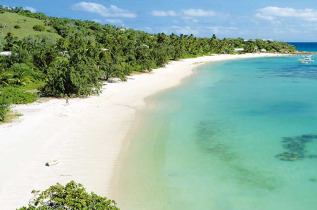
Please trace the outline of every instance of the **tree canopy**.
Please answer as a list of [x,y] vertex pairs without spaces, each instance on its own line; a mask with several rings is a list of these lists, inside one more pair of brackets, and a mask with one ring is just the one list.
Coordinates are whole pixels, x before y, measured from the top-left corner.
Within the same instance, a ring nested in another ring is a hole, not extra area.
[[19,208],[19,210],[33,210],[40,209],[38,210],[55,209],[63,209],[98,210],[120,210],[116,205],[115,201],[99,196],[92,192],[88,193],[84,187],[80,184],[78,184],[73,181],[71,181],[64,186],[58,183],[50,187],[46,190],[42,192],[37,191],[33,190],[32,193],[34,196],[30,201],[28,206],[26,207]]

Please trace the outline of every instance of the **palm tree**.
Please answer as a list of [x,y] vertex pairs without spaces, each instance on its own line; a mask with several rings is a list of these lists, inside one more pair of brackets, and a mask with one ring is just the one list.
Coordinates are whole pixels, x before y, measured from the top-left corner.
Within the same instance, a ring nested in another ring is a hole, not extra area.
[[18,72],[14,75],[14,83],[16,84],[25,86],[27,84],[32,82],[31,80],[26,73],[27,72],[20,71]]
[[15,81],[14,77],[13,79],[13,74],[10,72],[3,72],[1,73],[0,74],[0,86],[6,86],[10,84],[13,84]]

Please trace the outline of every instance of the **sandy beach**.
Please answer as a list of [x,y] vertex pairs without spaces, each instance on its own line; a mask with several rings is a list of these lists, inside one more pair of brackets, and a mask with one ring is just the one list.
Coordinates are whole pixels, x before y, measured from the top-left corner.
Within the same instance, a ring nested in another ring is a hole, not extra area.
[[[125,139],[134,121],[137,110],[144,108],[145,104],[144,99],[163,90],[179,85],[183,79],[191,75],[196,67],[205,63],[233,59],[272,56],[281,56],[276,54],[246,54],[242,55],[224,55],[208,56],[171,62],[163,68],[157,69],[150,73],[129,76],[128,82],[113,83],[105,85],[101,95],[83,99],[69,99],[69,106],[65,104],[65,99],[54,99],[44,102],[40,100],[32,104],[15,106],[11,109],[24,115],[10,123],[0,125],[0,163],[1,167],[0,180],[0,209],[14,209],[26,205],[32,197],[31,190],[43,190],[58,182],[64,184],[72,180],[83,184],[87,189],[103,196],[109,196],[111,192],[111,180]],[[56,159],[61,162],[51,168],[44,165],[51,159]]]

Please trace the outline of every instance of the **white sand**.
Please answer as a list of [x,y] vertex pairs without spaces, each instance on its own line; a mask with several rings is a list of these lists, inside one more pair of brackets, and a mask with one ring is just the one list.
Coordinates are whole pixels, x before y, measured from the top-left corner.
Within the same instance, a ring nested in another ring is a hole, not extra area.
[[[269,56],[273,54],[248,54],[244,55],[222,55],[203,57],[172,62],[164,68],[155,70],[151,73],[132,76],[127,82],[105,85],[102,95],[91,97],[87,99],[72,99],[69,106],[65,106],[65,100],[59,99],[53,99],[47,102],[16,106],[13,110],[23,114],[16,122],[0,125],[0,164],[1,168],[0,179],[0,209],[14,209],[23,205],[27,205],[28,201],[32,196],[32,189],[43,190],[58,182],[64,184],[72,180],[82,183],[88,190],[104,196],[109,195],[111,178],[124,140],[134,120],[136,109],[141,109],[145,106],[144,99],[153,94],[180,84],[181,80],[193,73],[194,68],[203,63],[231,59]],[[60,163],[52,167],[46,167],[45,163],[52,158],[59,159]]]

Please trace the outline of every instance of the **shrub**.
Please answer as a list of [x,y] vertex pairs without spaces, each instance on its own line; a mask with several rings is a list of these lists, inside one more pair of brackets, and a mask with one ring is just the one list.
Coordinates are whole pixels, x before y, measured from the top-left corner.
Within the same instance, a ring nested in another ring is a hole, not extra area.
[[45,31],[45,27],[42,25],[34,25],[33,28],[35,31]]
[[9,105],[6,99],[0,95],[0,122],[5,120],[7,111],[8,111]]
[[9,104],[25,104],[34,102],[35,100],[39,98],[39,95],[28,92],[26,92],[20,89],[8,86],[9,87],[4,88],[2,91],[1,95],[4,100]]
[[11,67],[11,68],[15,73],[22,72],[26,73],[28,75],[32,75],[34,72],[34,70],[30,68],[27,64],[23,63],[14,63]]
[[16,29],[20,29],[22,27],[19,25],[15,25],[14,28]]
[[99,209],[106,210],[120,210],[116,205],[115,201],[107,199],[106,197],[102,197],[97,195],[93,193],[87,193],[84,187],[80,184],[76,184],[73,180],[64,186],[59,184],[59,183],[40,193],[37,191],[33,190],[34,198],[30,200],[28,207],[23,207],[18,210],[32,210],[39,209],[43,210],[48,209],[89,209],[95,210]]

